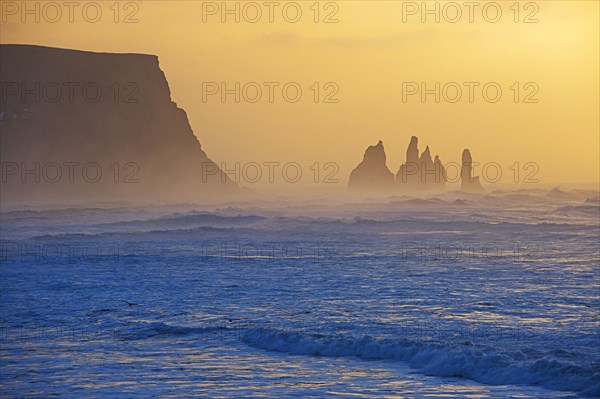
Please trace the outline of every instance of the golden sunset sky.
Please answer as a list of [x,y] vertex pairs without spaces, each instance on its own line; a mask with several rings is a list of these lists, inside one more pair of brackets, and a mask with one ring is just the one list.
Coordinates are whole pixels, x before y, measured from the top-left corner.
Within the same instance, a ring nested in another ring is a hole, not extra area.
[[[240,23],[231,15],[222,23],[221,2],[183,1],[154,1],[118,2],[119,16],[115,15],[114,1],[101,1],[102,18],[93,24],[82,17],[83,1],[74,12],[74,21],[69,23],[66,6],[61,19],[54,23],[13,9],[19,2],[2,1],[1,43],[32,44],[104,52],[148,53],[158,55],[172,91],[173,100],[187,112],[193,129],[207,154],[218,163],[252,162],[297,162],[306,167],[314,163],[336,162],[340,169],[337,176],[344,185],[351,170],[361,161],[365,148],[383,139],[391,172],[396,174],[411,136],[418,135],[422,151],[427,143],[434,155],[439,154],[443,162],[459,161],[462,150],[467,146],[478,163],[496,162],[503,167],[503,182],[512,182],[511,164],[533,162],[539,165],[539,183],[597,183],[599,179],[599,1],[498,1],[502,14],[495,24],[496,6],[481,1],[474,10],[472,23],[464,2],[426,2],[431,9],[438,3],[441,21],[435,23],[433,15],[407,14],[423,2],[381,1],[344,1],[330,2],[298,1],[303,16],[294,24],[296,7],[288,2],[275,2],[272,24],[264,1],[240,3]],[[221,101],[217,94],[203,102],[203,82],[224,82],[233,89],[235,82],[278,82],[273,103],[269,103],[266,85],[258,103]],[[429,88],[455,81],[464,88],[460,101],[435,103],[431,94],[424,104],[416,94],[403,102],[403,82],[425,82]],[[288,103],[282,98],[281,87],[288,82],[297,82],[304,91],[298,103]],[[484,100],[481,87],[495,81],[504,92],[496,104]],[[323,103],[323,97],[337,85],[337,103]],[[478,82],[471,104],[465,82]],[[319,104],[314,102],[313,82],[319,82],[320,92]],[[523,99],[537,88],[536,103],[525,103]],[[257,3],[263,16],[255,23],[244,20],[255,18]],[[463,15],[457,23],[446,20],[456,17],[457,3]],[[514,82],[519,86],[519,103],[514,98]],[[46,20],[54,18],[54,10],[47,8]],[[127,16],[138,22],[123,23]],[[236,2],[227,2],[227,7],[236,8]],[[41,14],[46,2],[38,2]],[[323,23],[326,17],[339,22]],[[314,20],[317,7],[319,23]]]

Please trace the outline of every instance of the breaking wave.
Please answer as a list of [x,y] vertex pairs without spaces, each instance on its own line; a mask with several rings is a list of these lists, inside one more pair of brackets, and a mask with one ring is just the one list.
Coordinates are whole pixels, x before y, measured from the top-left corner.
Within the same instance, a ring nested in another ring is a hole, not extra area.
[[467,378],[481,383],[493,385],[526,385],[541,386],[548,389],[572,391],[585,395],[596,396],[600,395],[600,370],[596,367],[584,367],[564,360],[546,356],[534,358],[518,350],[504,350],[492,347],[476,347],[467,343],[460,345],[450,345],[405,339],[376,339],[372,337],[327,336],[261,328],[247,329],[241,340],[254,347],[296,355],[328,356],[339,357],[355,357],[367,360],[396,360],[408,362],[411,367],[424,374],[434,376]]

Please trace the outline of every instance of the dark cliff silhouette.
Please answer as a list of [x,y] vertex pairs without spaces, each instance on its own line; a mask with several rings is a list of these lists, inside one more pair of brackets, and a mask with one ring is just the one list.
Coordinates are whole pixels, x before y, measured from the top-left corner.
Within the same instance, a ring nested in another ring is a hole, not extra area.
[[461,178],[461,190],[466,192],[481,193],[486,192],[480,183],[479,177],[473,176],[473,165],[472,157],[468,149],[464,149],[462,155]]
[[434,161],[431,157],[430,151],[428,145],[419,158],[418,139],[416,136],[412,136],[406,152],[406,162],[401,165],[396,175],[396,182],[402,192],[429,192],[444,191],[447,178],[445,169],[437,154]]
[[206,155],[190,126],[186,113],[172,101],[167,80],[160,68],[157,55],[97,53],[26,45],[0,45],[0,73],[2,84],[0,111],[0,139],[3,170],[1,196],[2,200],[27,200],[138,199],[146,200],[175,199],[200,199],[208,196],[237,194],[240,190]]
[[349,190],[354,191],[362,191],[389,192],[394,189],[394,176],[388,168],[386,164],[386,156],[382,140],[376,146],[369,146],[365,152],[362,162],[351,172],[348,185]]

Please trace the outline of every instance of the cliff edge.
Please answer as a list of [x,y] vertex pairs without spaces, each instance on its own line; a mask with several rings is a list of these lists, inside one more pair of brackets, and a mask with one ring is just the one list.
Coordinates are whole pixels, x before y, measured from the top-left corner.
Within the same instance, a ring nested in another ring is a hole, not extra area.
[[167,80],[159,65],[158,57],[153,55],[100,53],[25,45],[0,45],[0,143],[2,168],[1,197],[3,201],[86,200],[192,200],[239,193],[239,188],[208,158],[191,128],[186,113],[173,102]]

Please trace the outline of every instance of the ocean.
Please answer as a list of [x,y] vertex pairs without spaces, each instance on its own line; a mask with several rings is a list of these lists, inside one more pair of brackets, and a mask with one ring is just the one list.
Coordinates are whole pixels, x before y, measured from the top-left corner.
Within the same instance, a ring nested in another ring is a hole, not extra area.
[[273,398],[555,398],[600,397],[600,207],[597,190],[501,190],[482,196],[451,192],[435,198],[392,197],[383,199],[322,199],[162,205],[115,203],[100,203],[83,207],[67,204],[3,207],[1,215],[0,372],[1,398],[245,398],[250,397]]

